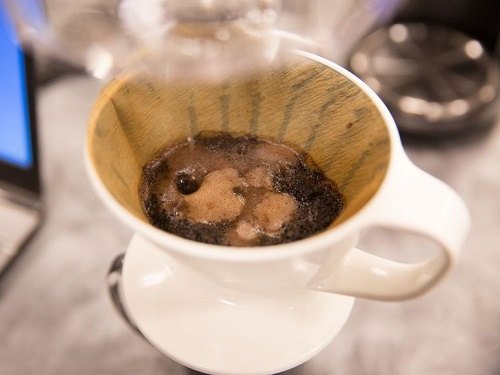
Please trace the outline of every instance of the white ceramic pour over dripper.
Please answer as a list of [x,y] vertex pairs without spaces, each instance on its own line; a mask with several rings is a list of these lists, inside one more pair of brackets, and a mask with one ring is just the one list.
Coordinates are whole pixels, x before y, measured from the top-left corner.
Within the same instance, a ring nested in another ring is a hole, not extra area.
[[[123,277],[125,303],[141,332],[163,352],[182,363],[201,371],[224,374],[255,374],[279,371],[311,358],[332,339],[346,321],[353,299],[333,293],[383,300],[400,300],[416,296],[434,286],[455,262],[469,227],[467,211],[459,197],[448,187],[411,164],[404,153],[392,118],[377,96],[354,76],[327,60],[304,52],[297,52],[286,68],[263,72],[252,79],[237,77],[222,84],[206,84],[185,80],[167,84],[141,76],[126,76],[106,87],[94,109],[89,128],[86,160],[90,178],[98,194],[114,213],[137,232],[126,253]],[[186,240],[161,231],[148,224],[141,209],[138,188],[142,166],[162,146],[180,141],[202,130],[244,132],[297,145],[307,151],[328,176],[337,182],[346,200],[346,209],[327,231],[300,241],[255,249],[221,247]],[[434,240],[440,247],[440,254],[422,263],[404,264],[373,256],[354,248],[360,230],[374,224],[412,231]]]

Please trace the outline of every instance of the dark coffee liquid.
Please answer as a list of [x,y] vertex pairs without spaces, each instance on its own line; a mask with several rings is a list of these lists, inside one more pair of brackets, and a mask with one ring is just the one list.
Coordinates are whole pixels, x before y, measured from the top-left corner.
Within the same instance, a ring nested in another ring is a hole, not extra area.
[[279,244],[302,239],[328,227],[343,209],[344,201],[334,182],[328,179],[307,155],[284,145],[249,136],[234,136],[224,133],[201,134],[182,143],[164,150],[144,166],[140,193],[144,211],[153,225],[168,232],[196,241],[214,244],[237,246],[251,246]]

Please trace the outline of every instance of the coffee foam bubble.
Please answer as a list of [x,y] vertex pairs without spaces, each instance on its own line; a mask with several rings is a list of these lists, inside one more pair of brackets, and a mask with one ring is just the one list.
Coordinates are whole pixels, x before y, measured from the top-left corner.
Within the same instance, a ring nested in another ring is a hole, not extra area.
[[225,168],[208,173],[204,178],[198,190],[191,194],[185,196],[184,200],[186,208],[186,217],[197,222],[214,223],[225,221],[234,221],[241,213],[245,204],[245,199],[240,195],[235,194],[233,189],[244,185],[244,179],[240,178],[237,170],[233,168]]

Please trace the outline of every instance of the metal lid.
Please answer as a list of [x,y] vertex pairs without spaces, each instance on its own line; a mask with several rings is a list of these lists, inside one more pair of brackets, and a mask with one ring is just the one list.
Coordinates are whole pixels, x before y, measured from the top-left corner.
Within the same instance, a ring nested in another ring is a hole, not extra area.
[[351,57],[350,64],[353,71],[357,75],[376,91],[392,112],[401,131],[412,134],[427,135],[445,135],[472,127],[482,126],[493,123],[497,113],[495,103],[498,96],[499,79],[498,68],[495,61],[488,56],[481,43],[457,31],[442,27],[414,23],[416,24],[396,24],[376,31],[363,40]]

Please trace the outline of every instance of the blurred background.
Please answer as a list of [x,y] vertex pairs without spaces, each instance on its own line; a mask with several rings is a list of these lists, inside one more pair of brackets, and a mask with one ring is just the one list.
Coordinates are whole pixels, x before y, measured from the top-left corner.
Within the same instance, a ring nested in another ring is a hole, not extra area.
[[[208,1],[210,9],[199,10],[199,1],[2,0],[1,5],[11,37],[23,42],[27,55],[0,66],[0,104],[4,114],[15,108],[11,98],[20,97],[19,121],[24,123],[25,147],[34,147],[25,164],[5,158],[5,169],[0,164],[0,199],[21,204],[21,213],[0,216],[0,337],[0,374],[195,374],[164,356],[133,332],[116,313],[107,293],[106,276],[111,260],[124,251],[132,234],[99,203],[88,182],[83,167],[83,145],[88,115],[102,85],[117,75],[134,69],[150,73],[161,79],[174,79],[192,74],[199,79],[222,79],[229,74],[245,74],[245,69],[283,63],[284,50],[301,47],[319,53],[355,72],[381,96],[395,118],[407,152],[415,164],[449,184],[464,198],[472,214],[472,230],[456,270],[436,288],[415,300],[399,303],[356,302],[352,316],[338,337],[315,359],[285,374],[376,374],[473,374],[500,375],[500,301],[500,250],[500,173],[500,138],[499,119],[500,2],[496,0],[356,0]],[[365,232],[361,242],[378,254],[393,255],[387,248],[400,247],[404,253],[415,253],[428,244],[410,236],[376,229]],[[7,252],[3,246],[21,222],[29,225]],[[180,25],[203,22],[204,31],[193,39]],[[0,116],[0,138],[6,140],[13,133]],[[22,80],[13,80],[15,65],[27,70]]]

